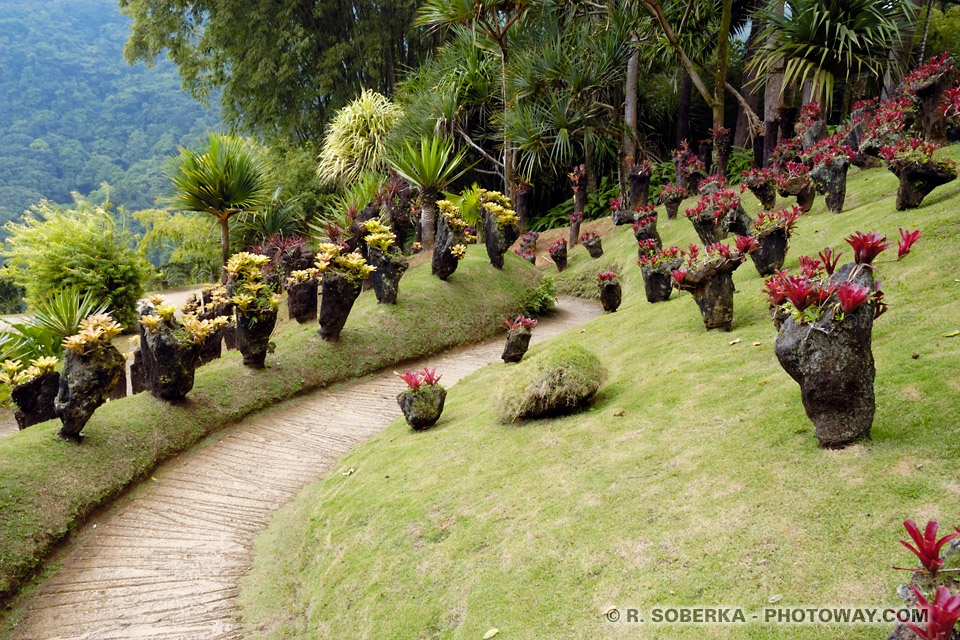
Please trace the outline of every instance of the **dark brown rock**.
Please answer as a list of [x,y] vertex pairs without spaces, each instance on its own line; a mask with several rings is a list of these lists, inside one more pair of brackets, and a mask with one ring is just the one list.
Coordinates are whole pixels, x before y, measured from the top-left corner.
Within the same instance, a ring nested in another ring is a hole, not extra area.
[[599,283],[599,287],[600,301],[605,312],[616,312],[621,303],[622,293],[620,282],[614,280],[604,280]]
[[374,247],[369,248],[369,263],[377,269],[370,274],[369,279],[379,304],[396,304],[399,282],[410,265],[399,252],[386,253]]
[[432,386],[427,385],[416,389],[409,389],[399,394],[397,399],[407,422],[414,430],[425,430],[435,425],[442,412],[446,396],[446,390],[438,385]]
[[63,438],[77,442],[81,440],[81,432],[97,408],[106,401],[110,392],[123,374],[125,366],[123,357],[116,348],[108,344],[103,344],[92,349],[89,353],[81,355],[69,349],[65,352],[57,397],[55,401],[55,410],[62,423],[59,435]]
[[14,414],[18,427],[22,430],[33,425],[53,419],[57,417],[54,403],[59,390],[60,373],[56,372],[49,372],[41,375],[28,382],[14,386],[11,391],[11,399],[15,405]]
[[296,321],[301,325],[317,319],[318,309],[318,292],[319,282],[315,277],[308,280],[287,286],[288,318]]
[[258,369],[264,368],[266,355],[270,349],[270,338],[276,323],[278,313],[276,309],[266,309],[241,311],[238,307],[236,311],[237,324],[237,344],[243,358],[243,364],[251,368]]
[[360,293],[359,283],[354,283],[339,273],[329,271],[323,274],[322,283],[322,294],[320,306],[319,323],[321,327],[319,334],[323,340],[334,341],[338,340],[353,305]]
[[511,363],[520,362],[524,355],[528,349],[532,334],[530,329],[525,327],[519,327],[508,331],[506,342],[501,357],[504,362]]

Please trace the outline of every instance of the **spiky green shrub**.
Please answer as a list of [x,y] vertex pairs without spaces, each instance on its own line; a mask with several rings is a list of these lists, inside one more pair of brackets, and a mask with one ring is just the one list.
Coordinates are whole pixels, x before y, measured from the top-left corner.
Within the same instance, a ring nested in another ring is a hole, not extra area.
[[358,98],[339,110],[327,128],[327,132],[320,155],[317,176],[323,181],[345,184],[358,179],[366,173],[382,173],[386,168],[386,139],[402,113],[401,108],[376,91],[365,89]]
[[607,374],[597,355],[578,345],[565,345],[543,351],[511,368],[502,382],[497,404],[500,419],[505,422],[512,422],[520,419],[552,416],[575,411],[584,407],[589,399],[597,392],[605,380]]
[[63,290],[74,288],[82,294],[90,294],[96,301],[105,303],[113,316],[125,326],[132,326],[136,320],[135,302],[143,295],[143,280],[149,272],[149,266],[140,254],[131,248],[133,243],[129,233],[115,227],[108,203],[97,207],[82,202],[71,209],[43,201],[29,210],[20,221],[7,223],[4,228],[8,235],[0,250],[0,254],[8,260],[2,273],[26,290],[26,297],[29,305],[37,305],[46,297]]

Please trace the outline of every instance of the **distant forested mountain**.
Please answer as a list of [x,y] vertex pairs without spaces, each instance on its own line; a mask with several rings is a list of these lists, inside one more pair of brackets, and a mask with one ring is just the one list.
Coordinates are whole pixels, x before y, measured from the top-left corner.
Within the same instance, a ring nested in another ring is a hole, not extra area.
[[0,224],[19,215],[31,204],[44,198],[63,203],[71,201],[71,190],[87,194],[109,182],[111,202],[132,209],[150,208],[166,186],[162,174],[165,158],[174,153],[178,144],[194,142],[205,130],[216,128],[220,120],[216,109],[206,109],[181,92],[176,69],[166,60],[152,69],[126,64],[121,53],[129,32],[129,20],[119,12],[115,0],[1,0],[0,5]]

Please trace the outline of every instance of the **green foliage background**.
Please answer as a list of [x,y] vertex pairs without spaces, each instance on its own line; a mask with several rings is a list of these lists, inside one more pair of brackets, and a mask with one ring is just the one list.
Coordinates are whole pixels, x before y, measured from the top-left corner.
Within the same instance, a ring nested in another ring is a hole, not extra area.
[[126,64],[121,50],[129,34],[129,23],[112,0],[6,0],[0,4],[0,223],[13,219],[43,198],[62,203],[71,201],[71,190],[86,194],[97,191],[92,200],[101,202],[108,193],[111,201],[130,210],[151,208],[167,184],[162,174],[164,159],[174,153],[178,144],[192,144],[206,130],[219,126],[218,109],[206,110],[179,90],[180,80],[172,64],[164,62],[151,69]]

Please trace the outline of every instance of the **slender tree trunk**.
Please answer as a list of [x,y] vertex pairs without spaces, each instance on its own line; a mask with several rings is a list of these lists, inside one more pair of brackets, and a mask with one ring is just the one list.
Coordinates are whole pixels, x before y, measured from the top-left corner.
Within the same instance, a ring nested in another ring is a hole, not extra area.
[[[515,153],[507,133],[506,127],[504,127],[504,193],[507,197],[511,197],[514,184],[515,164]],[[502,65],[501,72],[503,109],[505,117],[508,110],[508,90],[507,73],[508,53],[505,45],[501,45],[501,55]]]
[[230,249],[229,218],[225,217],[218,220],[221,230],[221,250],[222,266],[221,283],[224,284],[227,282],[227,273],[226,266],[231,256]]
[[930,16],[933,4],[933,0],[928,0],[926,4],[926,13],[922,33],[919,56],[919,60],[922,61],[926,59],[926,47],[930,22]]
[[677,125],[677,137],[676,146],[679,148],[682,142],[690,139],[690,123],[689,123],[692,92],[692,79],[685,69],[681,68],[681,78],[677,111],[678,124]]
[[[741,91],[744,95],[744,98],[754,112],[758,110],[760,99],[760,92],[757,85],[752,83],[757,76],[752,70],[744,69],[741,82]],[[733,138],[733,147],[745,148],[750,137],[749,122],[745,109],[742,105],[738,105],[738,115]],[[747,61],[752,57],[756,49],[757,35],[760,31],[759,26],[754,20],[751,24],[750,36],[748,36],[746,57]]]
[[433,188],[424,188],[421,192],[421,242],[423,251],[432,251],[435,242],[436,222],[436,204],[439,197],[438,189]]
[[596,194],[598,189],[597,172],[595,165],[593,127],[588,127],[584,142],[584,151],[585,163],[587,171],[587,194]]
[[[718,131],[724,124],[725,83],[727,67],[729,35],[732,9],[732,0],[723,0],[721,19],[718,36],[717,60],[715,74],[713,105],[713,123],[714,131]],[[713,154],[714,166],[722,168],[724,162],[721,156],[720,145],[714,144]]]
[[[771,155],[778,144],[778,136],[779,126],[778,121],[783,81],[783,68],[781,63],[771,72],[766,82],[764,94],[764,121],[765,125],[764,142],[764,167],[768,167]],[[775,14],[783,15],[784,7],[784,2],[780,0],[774,9]]]
[[[634,49],[627,63],[625,86],[624,127],[623,131],[620,176],[620,194],[626,193],[626,177],[629,171],[627,164],[629,160],[635,163],[637,147],[637,114],[639,67],[640,54],[639,49]],[[636,38],[632,38],[632,44],[636,46]]]

